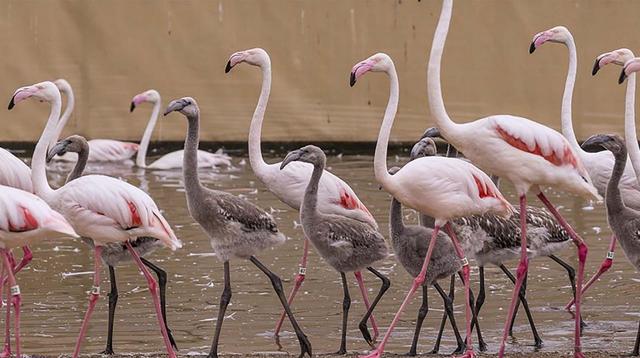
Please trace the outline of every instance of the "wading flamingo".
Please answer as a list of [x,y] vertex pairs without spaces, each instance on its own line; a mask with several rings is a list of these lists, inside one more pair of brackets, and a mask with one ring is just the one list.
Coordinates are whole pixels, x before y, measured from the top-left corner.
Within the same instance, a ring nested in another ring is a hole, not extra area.
[[152,199],[140,189],[118,179],[101,175],[89,175],[83,176],[55,190],[50,187],[47,181],[45,163],[48,145],[56,133],[56,124],[60,115],[61,103],[60,92],[52,82],[47,81],[20,88],[16,90],[9,104],[9,110],[23,100],[31,98],[50,103],[51,109],[46,126],[35,148],[32,159],[32,181],[36,194],[65,217],[79,235],[93,240],[95,245],[94,256],[94,280],[89,299],[89,306],[85,315],[73,354],[74,358],[78,357],[82,341],[87,329],[90,318],[100,293],[101,254],[104,245],[111,243],[125,244],[147,280],[154,304],[158,321],[169,357],[174,358],[175,354],[171,346],[163,320],[157,292],[157,284],[142,262],[133,248],[131,241],[141,237],[153,237],[161,240],[164,245],[174,250],[180,248],[182,244],[177,238]]
[[[260,48],[256,48],[238,52],[231,55],[225,69],[227,73],[238,64],[243,63],[259,67],[262,72],[262,86],[259,99],[251,121],[248,141],[250,165],[255,174],[268,189],[285,204],[298,211],[303,200],[304,192],[313,171],[313,166],[308,163],[300,162],[291,163],[283,170],[278,170],[281,163],[267,164],[262,155],[260,142],[262,125],[271,88],[271,62],[268,53]],[[340,215],[367,223],[377,230],[378,226],[374,218],[347,183],[333,174],[325,170],[321,177],[318,198],[318,209],[321,213]],[[303,281],[306,274],[309,241],[305,238],[303,253],[293,287],[288,299],[290,306]],[[369,300],[362,276],[360,271],[354,271],[367,311],[370,307]],[[274,330],[277,337],[285,316],[283,311]],[[374,333],[374,342],[378,335],[378,327],[372,314],[371,322]]]
[[[500,358],[504,356],[505,345],[520,290],[528,269],[528,263],[526,225],[526,195],[531,188],[571,237],[577,247],[579,261],[577,277],[574,357],[582,358],[580,337],[581,329],[580,307],[584,268],[588,250],[585,242],[572,228],[542,192],[540,186],[547,185],[590,199],[602,200],[594,186],[578,154],[576,154],[568,140],[555,130],[525,118],[508,115],[494,115],[462,124],[454,123],[446,111],[442,94],[440,79],[441,60],[451,17],[453,0],[444,0],[441,14],[434,36],[428,67],[428,93],[431,112],[444,138],[473,162],[490,173],[513,183],[520,200],[521,256],[517,271],[516,282],[506,320],[499,354]],[[536,38],[537,43],[544,40],[547,35]]]
[[202,229],[206,232],[216,256],[223,262],[224,272],[224,287],[220,300],[220,304],[212,346],[208,358],[218,357],[218,343],[225,312],[231,298],[230,273],[229,260],[234,257],[248,259],[268,277],[295,330],[301,349],[300,358],[307,354],[312,356],[312,348],[306,336],[298,325],[287,303],[282,286],[281,279],[260,262],[254,255],[266,249],[282,243],[287,238],[278,230],[275,220],[261,208],[248,201],[223,191],[210,189],[203,186],[199,179],[197,169],[197,152],[199,141],[200,112],[196,101],[188,96],[171,102],[163,114],[166,115],[177,110],[186,117],[188,125],[184,148],[185,152],[183,170],[188,210],[193,219],[201,225]]
[[[180,150],[171,152],[162,156],[149,165],[146,164],[146,156],[150,140],[160,113],[161,103],[160,93],[152,88],[133,97],[130,108],[130,112],[133,112],[136,107],[141,104],[147,102],[152,104],[153,108],[151,114],[140,143],[136,157],[136,166],[143,168],[163,170],[182,168],[184,150]],[[205,168],[214,168],[220,166],[231,166],[231,158],[220,150],[215,153],[199,150],[198,153],[198,167]]]
[[443,225],[453,242],[457,254],[463,261],[463,275],[465,286],[466,318],[467,325],[466,350],[464,357],[474,357],[471,341],[471,317],[469,281],[470,270],[462,249],[449,223],[450,220],[462,216],[492,212],[509,216],[513,209],[486,174],[468,162],[459,159],[442,157],[425,157],[411,161],[392,177],[388,172],[386,163],[387,149],[391,128],[396,114],[399,96],[399,84],[394,64],[389,55],[378,53],[355,65],[351,72],[350,83],[352,87],[362,75],[370,71],[386,73],[390,79],[390,95],[376,146],[374,161],[374,171],[376,179],[382,187],[404,205],[435,218],[435,225],[428,251],[419,275],[415,279],[407,295],[380,344],[367,358],[378,358],[381,354],[406,305],[411,299],[417,288],[424,282],[427,269],[436,241],[435,237]]

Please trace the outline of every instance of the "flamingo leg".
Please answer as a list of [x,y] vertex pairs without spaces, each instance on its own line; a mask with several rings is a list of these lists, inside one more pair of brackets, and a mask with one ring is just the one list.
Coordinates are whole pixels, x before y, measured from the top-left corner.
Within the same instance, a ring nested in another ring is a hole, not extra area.
[[423,322],[427,315],[429,310],[428,303],[428,289],[426,285],[423,285],[422,305],[419,309],[415,328],[414,335],[410,349],[407,355],[410,356],[417,356],[417,346],[420,334],[421,329]]
[[32,261],[33,257],[32,253],[29,247],[25,245],[25,246],[22,247],[23,252],[23,256],[20,262],[14,269],[14,274],[16,274],[20,271]]
[[434,250],[437,239],[437,235],[440,230],[440,225],[435,225],[425,259],[420,272],[416,278],[414,278],[413,282],[400,307],[385,334],[382,340],[374,350],[369,354],[361,358],[379,358],[384,350],[385,346],[400,318],[400,317],[406,306],[413,297],[415,292],[424,282],[426,275],[427,268]]
[[457,326],[455,320],[453,309],[453,303],[455,295],[455,275],[451,275],[451,279],[449,295],[447,296],[438,283],[436,281],[433,285],[439,293],[443,299],[444,309],[445,311],[442,318],[441,323],[434,347],[430,353],[431,354],[438,354],[440,347],[442,337],[447,319],[448,317],[451,322],[458,346],[452,354],[458,354],[464,351],[464,342],[461,337]]
[[486,342],[485,344],[481,331],[479,327],[479,323],[478,319],[480,310],[484,303],[486,298],[485,288],[484,267],[480,265],[479,270],[479,291],[478,296],[475,303],[474,312],[474,320],[472,323],[472,330],[475,325],[477,329],[478,343],[479,351],[483,352],[487,350]]
[[473,349],[471,325],[474,317],[471,306],[473,301],[470,286],[470,268],[464,252],[449,222],[444,227],[454,246],[454,248],[458,256],[462,259],[463,263],[462,271],[461,275],[464,282],[465,290],[465,304],[466,308],[465,312],[466,320],[466,338],[465,342],[466,346],[466,351],[460,358],[472,358],[476,357]]
[[[307,261],[309,249],[309,240],[305,238],[303,246],[303,255],[300,261],[298,273],[295,278],[294,282],[294,286],[291,291],[288,297],[287,302],[289,306],[291,306],[296,295],[304,280],[305,280],[307,265]],[[283,323],[285,319],[286,315],[285,309],[283,310],[277,323],[274,332],[274,336],[278,337]]]
[[504,357],[505,346],[511,324],[519,297],[520,291],[525,277],[528,271],[528,260],[526,226],[526,194],[522,194],[520,197],[520,214],[521,236],[521,255],[519,264],[517,269],[516,280],[508,313],[504,328],[503,335],[499,352],[499,358]]
[[222,325],[227,307],[231,299],[232,294],[231,290],[230,281],[230,275],[229,262],[225,260],[224,264],[224,287],[223,291],[221,295],[219,307],[218,316],[216,323],[215,331],[210,352],[207,358],[216,358],[218,357],[217,353],[220,334]]
[[[11,302],[13,306],[14,310],[15,317],[14,326],[14,330],[16,350],[16,356],[21,358],[20,333],[20,310],[21,298],[20,289],[16,282],[15,277],[13,271],[14,263],[11,262],[10,258],[10,254],[8,250],[3,250],[3,262],[9,277],[8,282],[11,289],[6,293],[11,295]],[[9,311],[9,302],[7,302],[7,311]]]
[[167,275],[165,271],[156,265],[145,259],[146,258],[140,257],[142,263],[150,269],[156,274],[158,281],[160,297],[161,309],[164,322],[165,326],[167,330],[168,337],[170,341],[173,348],[177,350],[178,349],[170,328],[167,323],[166,306],[166,293]]
[[78,358],[82,342],[88,328],[88,324],[100,294],[100,281],[101,259],[102,246],[95,246],[94,253],[94,275],[93,286],[89,298],[89,305],[86,312],[82,323],[80,332],[77,339],[73,355],[73,358]]
[[108,332],[106,345],[105,350],[99,354],[114,355],[113,346],[113,337],[114,319],[116,307],[118,299],[118,293],[116,279],[115,270],[113,266],[108,266],[110,278],[110,283],[111,287],[110,291],[108,295],[109,300],[108,323]]
[[[11,307],[10,303],[11,301],[9,277],[7,273],[7,275],[2,277],[3,282],[2,286],[7,285],[6,299],[7,309],[6,313],[5,326],[5,340],[3,350],[1,354],[0,352],[0,357],[11,357],[11,336],[10,332],[11,318]],[[10,270],[15,273],[16,271],[15,266],[16,268],[15,260],[13,255],[9,250],[9,263],[11,268]]]
[[[612,267],[617,239],[613,234],[610,239],[609,247],[605,258],[597,272],[594,274],[584,286],[582,290],[582,294],[584,295],[591,285],[600,278],[600,276],[606,272]],[[576,298],[574,294],[574,297],[565,307],[566,310],[570,310],[575,303]]]
[[341,342],[339,350],[334,354],[340,355],[344,355],[347,353],[346,346],[346,337],[348,318],[348,314],[351,302],[346,276],[344,272],[340,272],[341,277],[343,286],[343,308],[342,323]]
[[[519,293],[519,303],[521,302],[525,311],[527,318],[531,328],[532,333],[534,337],[534,346],[537,348],[541,348],[543,344],[542,340],[539,335],[536,328],[532,315],[530,311],[528,303],[526,299],[526,275]],[[502,270],[512,283],[515,283],[516,279],[506,266],[500,265],[500,269]],[[513,313],[514,315],[511,319],[511,323],[509,331],[509,334],[512,335],[512,330],[517,311]],[[516,311],[517,309],[518,305],[516,305]]]
[[126,244],[127,248],[137,264],[140,270],[146,278],[151,295],[154,302],[155,309],[158,322],[168,355],[171,358],[175,358],[176,356],[168,336],[167,329],[164,322],[162,311],[158,295],[158,285],[142,261],[139,255],[135,251],[130,242],[127,239]]
[[[2,291],[6,283],[8,286],[8,277],[9,276],[5,277],[5,267],[3,262],[0,266],[0,301],[2,298]],[[11,353],[10,348],[10,335],[5,333],[5,342],[4,347],[2,353],[0,353],[0,357],[4,358],[6,357],[10,357]],[[5,320],[6,330],[8,333],[10,322],[10,313]],[[8,314],[10,309],[10,302],[9,297],[7,294],[6,307]]]
[[[572,290],[573,302],[575,301],[576,290],[575,275],[575,271],[573,267],[554,255],[547,256],[564,268],[567,272],[568,277],[571,285]],[[584,320],[581,319],[581,331],[583,330],[585,325]],[[585,291],[585,289],[584,288],[583,291],[583,295]]]
[[[367,267],[368,270],[379,278],[383,282],[380,289],[372,304],[370,306],[366,300],[367,311],[365,315],[359,323],[359,327],[365,339],[369,345],[374,346],[375,341],[377,337],[376,329],[374,325],[374,338],[372,339],[368,331],[366,322],[371,319],[373,325],[373,312],[375,308],[383,296],[390,286],[390,281],[388,278],[372,267]],[[363,296],[368,298],[366,294],[366,290],[360,274],[359,277],[359,286],[362,292]]]
[[581,304],[585,264],[588,252],[587,246],[583,239],[578,235],[546,197],[542,191],[539,192],[538,197],[545,205],[552,214],[569,235],[577,246],[579,263],[576,284],[577,287],[576,292],[575,309],[574,356],[576,358],[583,358],[584,356],[581,350]]

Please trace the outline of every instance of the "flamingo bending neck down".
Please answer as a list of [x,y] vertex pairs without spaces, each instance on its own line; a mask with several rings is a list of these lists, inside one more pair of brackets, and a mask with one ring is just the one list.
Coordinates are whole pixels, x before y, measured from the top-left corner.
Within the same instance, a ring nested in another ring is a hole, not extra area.
[[414,294],[417,288],[424,283],[426,273],[436,242],[436,236],[443,226],[453,243],[457,254],[464,264],[462,269],[465,286],[466,318],[466,351],[463,357],[475,357],[471,340],[471,310],[470,305],[469,266],[463,251],[449,223],[451,219],[462,216],[492,212],[503,215],[511,215],[513,209],[486,174],[471,164],[459,159],[440,157],[424,157],[411,161],[393,176],[388,173],[386,161],[388,141],[397,109],[399,94],[399,86],[397,74],[393,62],[389,56],[382,53],[378,53],[355,65],[351,73],[350,83],[352,87],[362,75],[370,71],[387,73],[390,80],[390,95],[377,141],[374,160],[374,171],[376,179],[382,187],[404,205],[435,218],[435,225],[429,247],[420,272],[416,278],[379,346],[367,358],[379,358],[403,310]]
[[[640,181],[637,174],[640,173],[640,151],[638,147],[635,126],[634,106],[635,94],[635,77],[630,79],[627,88],[625,119],[625,140],[629,149],[630,164],[628,162],[620,179],[620,188],[625,205],[636,210],[640,210]],[[604,195],[615,161],[614,157],[610,151],[589,152],[580,148],[579,152],[592,179],[600,194]],[[601,68],[609,64],[615,64],[621,66],[634,57],[633,51],[625,48],[616,50],[599,55],[596,59],[592,71],[592,75],[596,75]],[[616,237],[612,234],[606,256],[598,270],[583,287],[583,295],[592,284],[598,280],[600,276],[610,269],[613,263],[614,254],[616,243]],[[571,102],[563,100],[563,129],[564,123],[571,120],[570,112]],[[575,47],[569,46],[570,52],[574,54],[569,60],[575,64]],[[570,91],[574,88],[572,84],[575,79],[575,70],[572,79],[568,77],[567,82],[571,81]],[[572,299],[565,308],[569,310],[574,303]],[[631,100],[631,108],[629,106]]]
[[[176,169],[182,169],[184,150],[180,150],[171,152],[162,156],[149,165],[146,162],[146,157],[150,141],[159,116],[161,105],[161,98],[159,92],[152,88],[133,97],[130,108],[130,112],[133,112],[136,107],[141,104],[147,102],[152,104],[153,108],[139,146],[136,157],[136,166],[143,168],[163,170]],[[231,167],[231,158],[220,150],[214,153],[206,152],[208,151],[198,150],[198,168],[215,168],[221,166]]]
[[[580,306],[585,263],[588,250],[585,243],[550,202],[541,190],[540,186],[551,186],[587,198],[601,200],[578,153],[573,149],[573,145],[557,131],[525,118],[508,115],[494,115],[463,124],[454,123],[447,113],[442,95],[440,76],[441,61],[452,12],[453,0],[444,0],[440,18],[434,36],[428,67],[428,95],[431,112],[444,138],[464,154],[468,159],[490,173],[513,183],[520,200],[521,256],[517,271],[517,278],[505,324],[499,354],[500,358],[504,356],[505,345],[519,293],[528,270],[526,223],[526,195],[531,188],[567,232],[577,246],[579,263],[578,269],[574,339],[574,357],[582,358],[580,335],[581,331]],[[549,36],[545,34],[535,39],[539,42]]]
[[184,148],[185,152],[183,168],[183,172],[188,210],[193,219],[200,224],[209,238],[217,257],[223,262],[224,272],[224,288],[221,295],[217,321],[209,358],[217,358],[220,333],[226,310],[231,298],[230,273],[229,259],[236,257],[249,260],[269,278],[275,291],[293,326],[301,348],[299,358],[302,358],[305,354],[312,355],[312,348],[306,336],[297,323],[284,296],[281,279],[260,262],[255,256],[263,250],[280,244],[285,241],[285,237],[278,229],[274,218],[255,204],[224,191],[210,189],[203,186],[198,177],[197,166],[199,135],[200,112],[196,102],[191,96],[171,101],[163,115],[176,111],[186,116],[188,125]]
[[[89,162],[125,162],[131,160],[134,155],[138,150],[138,145],[137,143],[106,139],[93,139],[88,141],[90,147]],[[61,94],[67,94],[67,105],[62,115],[59,120],[55,134],[51,136],[49,143],[49,147],[53,147],[58,140],[62,132],[74,109],[75,101],[74,93],[68,81],[63,79],[59,79],[54,82]],[[74,161],[78,158],[75,154],[69,153],[64,156],[55,158],[55,160],[70,161]]]
[[[299,211],[304,196],[304,192],[313,171],[313,166],[307,163],[297,161],[290,164],[282,170],[279,169],[281,163],[267,164],[262,156],[261,147],[261,131],[271,87],[271,62],[268,53],[260,47],[234,53],[230,57],[224,72],[229,72],[232,68],[241,63],[259,67],[262,72],[262,84],[260,96],[251,121],[248,141],[250,162],[253,172],[270,191],[283,202],[292,208]],[[321,176],[318,197],[318,210],[325,214],[334,214],[343,216],[367,223],[377,229],[377,223],[367,208],[345,181],[325,170]],[[306,273],[309,244],[308,238],[305,238],[303,253],[294,285],[288,299],[290,305],[294,298],[304,280]],[[360,271],[354,271],[366,307],[369,311],[370,304],[362,276]],[[374,333],[373,341],[378,337],[378,327],[372,314],[370,319]],[[285,317],[283,311],[275,329],[275,335],[278,335]]]
[[99,297],[100,289],[101,254],[103,246],[112,243],[125,244],[147,280],[154,303],[158,322],[169,357],[175,357],[162,317],[156,282],[146,268],[133,248],[131,242],[140,237],[153,237],[159,239],[163,245],[174,250],[180,248],[182,245],[152,199],[140,189],[118,179],[101,175],[85,175],[55,190],[50,187],[47,181],[45,163],[48,145],[56,133],[56,124],[60,115],[61,101],[60,92],[52,82],[47,81],[20,88],[16,90],[9,104],[9,110],[25,99],[34,98],[51,104],[51,110],[44,130],[35,148],[32,159],[32,180],[36,194],[65,217],[80,236],[92,239],[95,245],[94,256],[94,280],[90,295],[89,304],[72,357],[78,357],[82,341],[95,305]]

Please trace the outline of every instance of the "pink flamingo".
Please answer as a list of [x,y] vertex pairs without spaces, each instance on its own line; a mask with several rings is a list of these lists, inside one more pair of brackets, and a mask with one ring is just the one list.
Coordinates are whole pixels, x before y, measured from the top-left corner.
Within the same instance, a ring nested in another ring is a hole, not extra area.
[[[602,199],[593,185],[588,173],[567,139],[554,130],[525,118],[508,115],[494,115],[463,124],[454,123],[445,110],[440,81],[441,60],[452,12],[452,0],[444,0],[440,17],[434,36],[428,67],[428,93],[431,112],[444,138],[473,162],[490,173],[511,181],[514,185],[520,201],[521,241],[521,257],[517,271],[517,277],[508,314],[506,320],[499,355],[503,357],[511,320],[522,284],[528,269],[526,225],[526,193],[532,189],[567,232],[577,246],[579,259],[576,300],[574,357],[585,357],[581,352],[580,330],[580,307],[584,268],[588,250],[585,243],[572,228],[542,192],[540,186],[545,185],[552,186],[586,198]],[[541,33],[534,41],[534,46],[550,39],[550,33]]]
[[470,163],[456,158],[436,157],[424,157],[411,161],[393,176],[388,173],[386,161],[389,137],[397,109],[399,94],[399,84],[394,64],[390,57],[383,53],[378,53],[355,65],[352,70],[350,83],[352,87],[360,76],[368,72],[386,72],[390,79],[390,95],[379,134],[375,152],[374,163],[375,178],[385,190],[403,204],[435,219],[435,225],[425,259],[421,269],[378,347],[366,357],[377,358],[381,355],[387,342],[405,307],[413,296],[417,288],[423,284],[427,270],[435,245],[438,232],[443,228],[452,240],[456,252],[463,262],[463,278],[465,285],[466,317],[466,351],[463,357],[475,357],[472,347],[471,330],[470,285],[469,279],[470,273],[468,262],[449,221],[454,218],[490,212],[508,216],[514,210],[488,176]]
[[[139,145],[137,143],[121,141],[109,139],[93,139],[88,141],[90,150],[88,160],[92,162],[123,162],[132,159],[135,154],[138,150]],[[57,125],[57,130],[55,135],[50,138],[49,146],[52,147],[56,144],[62,132],[74,109],[75,99],[72,88],[67,80],[59,79],[54,82],[61,94],[67,94],[67,105]],[[71,161],[75,161],[78,155],[70,152],[62,156],[55,157],[54,160]]]
[[[20,336],[20,314],[21,294],[14,275],[14,267],[10,253],[11,248],[29,245],[46,239],[52,236],[57,236],[61,234],[66,236],[79,237],[62,215],[52,209],[43,200],[28,192],[0,184],[0,254],[2,258],[2,267],[0,271],[0,277],[8,275],[9,291],[11,299],[7,301],[7,309],[10,313],[10,301],[13,305],[15,316],[14,328],[15,332],[15,340],[17,357],[21,357]],[[2,288],[5,285],[0,285],[0,296]]]
[[[260,68],[263,76],[261,93],[251,122],[248,142],[250,164],[255,174],[271,192],[283,202],[299,212],[304,195],[305,189],[310,180],[313,169],[313,165],[303,162],[293,162],[280,171],[281,162],[267,165],[262,155],[260,142],[262,125],[271,87],[271,62],[268,53],[260,47],[234,53],[230,57],[225,70],[227,73],[235,66],[240,63],[246,63]],[[324,214],[332,214],[344,216],[370,224],[373,228],[377,229],[377,223],[371,214],[347,183],[333,174],[325,170],[321,176],[318,197],[318,210]],[[309,247],[309,240],[305,238],[302,258],[300,262],[299,271],[295,279],[295,283],[287,302],[291,304],[306,275],[307,259]],[[354,271],[367,311],[370,307],[369,300],[362,276],[360,271]],[[373,342],[378,337],[378,327],[372,314],[370,319],[374,333]],[[275,335],[278,335],[285,317],[283,310],[275,329]]]
[[60,93],[52,82],[47,81],[20,88],[16,90],[9,104],[9,110],[16,104],[28,98],[34,98],[51,104],[51,111],[45,128],[35,148],[32,159],[32,181],[36,194],[66,218],[80,236],[93,239],[95,244],[94,257],[95,268],[93,286],[90,294],[89,303],[76,344],[73,357],[78,357],[82,341],[87,329],[90,318],[100,293],[101,254],[103,245],[110,243],[121,243],[126,245],[147,281],[154,303],[159,325],[169,357],[174,358],[175,354],[171,346],[163,320],[157,290],[157,283],[148,271],[131,245],[130,240],[145,236],[156,238],[174,251],[182,245],[152,199],[140,189],[118,179],[101,175],[86,175],[70,182],[56,190],[52,189],[47,182],[45,164],[48,144],[56,134],[56,124],[60,115],[61,102]]
[[[637,138],[636,134],[634,109],[635,101],[635,76],[629,79],[627,86],[625,120],[625,142],[628,149],[630,164],[625,165],[625,169],[620,179],[619,188],[625,205],[636,210],[640,210],[640,180],[637,175],[640,174],[640,150],[638,150]],[[624,48],[601,54],[596,58],[592,72],[592,75],[596,75],[600,68],[612,63],[622,67],[629,60],[635,57],[632,51]],[[615,249],[617,238],[612,234],[606,256],[598,270],[589,280],[584,286],[582,291],[583,295],[593,283],[599,279],[601,275],[610,269],[613,263]],[[602,157],[600,163],[610,163],[612,170],[614,159],[610,151],[605,150],[600,152],[594,153],[586,152],[584,153],[599,155]],[[573,298],[565,307],[568,311],[573,305],[575,301]],[[605,188],[611,173],[611,169],[603,182]],[[587,161],[585,161],[588,171],[589,169]],[[604,193],[599,187],[598,189],[600,193]]]

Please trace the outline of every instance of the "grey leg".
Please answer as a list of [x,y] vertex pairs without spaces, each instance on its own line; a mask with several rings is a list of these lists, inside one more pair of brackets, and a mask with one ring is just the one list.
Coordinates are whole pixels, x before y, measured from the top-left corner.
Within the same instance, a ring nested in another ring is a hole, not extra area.
[[390,281],[388,278],[372,267],[367,267],[367,269],[375,275],[382,281],[382,285],[380,290],[370,307],[362,319],[359,324],[359,328],[368,344],[373,346],[374,344],[367,327],[367,322],[372,314],[375,308],[382,297],[389,288],[390,286]]
[[217,358],[218,356],[217,352],[219,339],[222,325],[227,307],[231,299],[232,294],[230,284],[230,277],[229,262],[225,260],[224,265],[224,288],[220,299],[220,303],[217,322],[216,323],[215,332],[210,352],[207,358]]

